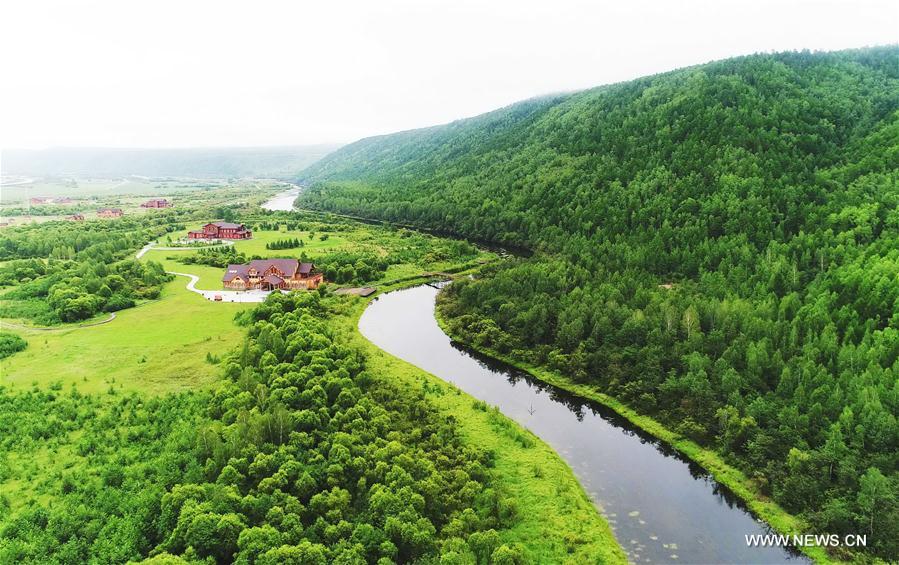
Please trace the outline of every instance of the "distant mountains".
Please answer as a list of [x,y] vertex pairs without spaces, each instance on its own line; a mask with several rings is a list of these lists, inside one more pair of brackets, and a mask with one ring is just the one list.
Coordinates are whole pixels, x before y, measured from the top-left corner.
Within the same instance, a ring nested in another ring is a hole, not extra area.
[[118,177],[132,175],[155,177],[226,178],[245,177],[282,178],[294,177],[300,171],[338,148],[337,144],[270,147],[226,148],[165,149],[66,148],[54,148],[42,150],[2,150],[2,173],[16,175],[92,177]]

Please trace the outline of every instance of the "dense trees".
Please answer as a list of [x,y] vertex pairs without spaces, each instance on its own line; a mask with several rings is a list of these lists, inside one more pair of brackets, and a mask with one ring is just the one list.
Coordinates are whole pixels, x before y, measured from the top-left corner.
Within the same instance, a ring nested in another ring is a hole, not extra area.
[[349,283],[362,283],[375,280],[382,277],[392,262],[398,262],[398,258],[385,257],[363,252],[339,251],[319,256],[316,260],[316,265],[324,274],[326,280],[340,284]]
[[266,249],[273,250],[292,249],[302,247],[304,246],[304,242],[296,237],[294,238],[286,238],[273,241],[266,244]]
[[346,344],[328,321],[347,303],[312,292],[274,296],[242,316],[250,331],[242,348],[224,362],[224,380],[213,394],[185,394],[150,400],[136,396],[101,398],[60,391],[0,394],[0,452],[16,465],[0,465],[0,481],[26,476],[33,471],[25,465],[44,449],[67,462],[32,485],[37,491],[28,505],[5,497],[0,518],[0,562],[122,562],[156,555],[155,563],[188,561],[258,563],[356,563],[428,561],[442,556],[452,563],[522,563],[521,549],[503,543],[501,532],[516,523],[516,506],[491,482],[491,455],[461,441],[453,422],[440,416],[420,392],[399,388],[384,376],[369,373],[362,352]]
[[56,222],[5,230],[0,238],[0,257],[11,258],[0,275],[0,286],[16,286],[4,293],[0,313],[3,317],[28,319],[40,325],[83,320],[102,312],[112,312],[134,306],[137,300],[158,298],[162,284],[171,279],[158,263],[142,263],[129,257],[132,252],[149,239],[159,237],[172,227],[157,220],[142,222],[127,220],[115,222],[91,222],[82,226]]
[[8,357],[20,351],[24,350],[27,346],[27,342],[16,334],[8,332],[0,332],[0,359]]
[[[178,254],[171,257],[173,259],[185,264],[202,264],[220,268],[224,268],[231,264],[241,264],[245,263],[249,260],[245,254],[239,252],[232,246],[219,246],[206,249],[199,249],[196,253],[188,254]],[[261,258],[257,256],[252,258]]]
[[743,57],[574,94],[531,100],[468,121],[357,142],[340,150],[306,172],[312,187],[300,196],[306,206],[415,224],[542,251],[531,259],[506,262],[478,280],[461,282],[449,288],[441,304],[455,331],[478,344],[559,370],[577,381],[592,383],[728,457],[785,507],[808,518],[818,531],[871,533],[871,551],[892,559],[899,557],[899,235],[899,72],[896,47],[822,54],[796,53]]

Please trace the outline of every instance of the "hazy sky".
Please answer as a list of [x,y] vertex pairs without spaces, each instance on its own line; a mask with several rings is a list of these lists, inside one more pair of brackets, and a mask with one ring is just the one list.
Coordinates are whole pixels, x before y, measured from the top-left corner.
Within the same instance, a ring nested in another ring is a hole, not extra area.
[[10,0],[0,6],[0,147],[125,146],[151,147],[271,145],[350,141],[364,136],[435,124],[487,111],[534,95],[590,87],[735,55],[784,49],[836,49],[897,42],[899,4],[894,0],[587,1],[557,0],[540,2],[448,0],[288,1],[159,0],[143,1]]

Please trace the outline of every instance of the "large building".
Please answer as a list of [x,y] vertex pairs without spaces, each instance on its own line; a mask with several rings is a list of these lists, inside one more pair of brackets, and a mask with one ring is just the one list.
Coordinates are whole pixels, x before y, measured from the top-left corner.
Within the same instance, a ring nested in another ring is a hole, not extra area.
[[168,208],[173,206],[173,204],[165,199],[153,199],[141,204],[141,207],[148,208]]
[[252,236],[252,231],[246,228],[243,224],[239,224],[226,222],[213,222],[203,226],[202,230],[196,231],[191,231],[187,234],[189,239],[250,239]]
[[97,215],[100,218],[117,218],[123,216],[123,211],[118,208],[102,208],[98,210]]
[[224,288],[231,290],[296,290],[305,289],[309,290],[317,288],[323,281],[323,274],[316,271],[313,263],[301,263],[295,259],[262,259],[252,261],[248,264],[229,265],[227,270],[222,279]]

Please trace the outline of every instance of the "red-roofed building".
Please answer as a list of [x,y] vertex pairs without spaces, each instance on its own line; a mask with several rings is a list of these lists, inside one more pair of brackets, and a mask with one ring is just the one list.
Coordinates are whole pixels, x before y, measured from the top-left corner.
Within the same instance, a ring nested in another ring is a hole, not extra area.
[[165,199],[153,199],[141,204],[141,207],[148,208],[168,208],[173,206],[173,204]]
[[239,224],[226,222],[213,222],[203,226],[202,230],[198,231],[191,231],[187,234],[189,239],[250,239],[252,236],[252,231],[246,228],[243,224]]
[[85,219],[84,215],[79,213],[78,213],[70,215],[65,218],[70,221],[84,221]]
[[98,210],[97,215],[100,218],[117,218],[123,216],[123,211],[118,208],[102,208]]
[[313,263],[301,263],[295,259],[263,259],[252,261],[248,264],[236,265],[229,265],[222,279],[224,288],[232,290],[290,290],[315,289],[324,281],[322,273],[316,271]]

